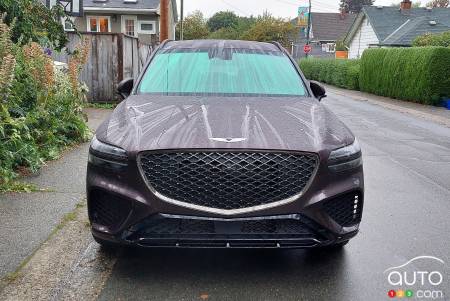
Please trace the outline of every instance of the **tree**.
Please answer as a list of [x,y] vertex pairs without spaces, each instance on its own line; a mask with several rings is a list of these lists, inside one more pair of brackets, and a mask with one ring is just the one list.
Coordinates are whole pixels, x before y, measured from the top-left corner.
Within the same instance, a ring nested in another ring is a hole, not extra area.
[[208,38],[212,39],[216,39],[237,40],[242,39],[243,34],[251,28],[256,22],[256,18],[252,17],[244,17],[238,16],[237,23],[236,25],[228,27],[224,27],[217,30],[213,32],[211,32]]
[[237,40],[241,39],[241,33],[236,29],[232,27],[224,27],[210,33],[208,37],[210,39],[216,39],[233,40]]
[[450,47],[450,31],[449,31],[437,34],[435,34],[427,33],[416,38],[413,42],[413,46],[416,47],[435,46]]
[[374,0],[341,0],[340,7],[341,12],[350,13],[359,13],[365,5],[372,5],[374,1]]
[[449,7],[450,3],[450,0],[433,0],[427,3],[427,7],[438,8],[445,8]]
[[66,14],[60,5],[56,5],[50,10],[38,0],[0,0],[0,14],[6,13],[5,19],[5,23],[9,25],[15,20],[14,26],[12,26],[12,38],[13,42],[21,41],[23,45],[31,41],[38,42],[42,45],[51,47],[57,50],[61,50],[68,41],[67,36],[61,23],[61,18],[65,18]]
[[[203,39],[207,38],[210,32],[207,26],[206,21],[203,15],[200,11],[195,11],[190,14],[185,18],[184,22],[184,39],[186,40]],[[179,30],[180,32],[180,23],[178,23],[177,28],[177,36],[180,36]]]
[[[421,1],[415,1],[417,2],[413,2],[412,7],[413,8],[420,8],[421,6]],[[400,8],[401,4],[401,2],[397,3],[393,3],[392,2],[391,7],[396,7]]]
[[222,11],[215,14],[208,20],[207,24],[210,31],[213,32],[223,28],[236,28],[238,24],[239,20],[239,18],[234,12],[226,11]]
[[276,18],[266,12],[264,15],[257,18],[255,23],[243,34],[241,38],[245,40],[259,41],[264,42],[276,41],[281,43],[284,47],[289,47],[290,42],[289,37],[293,35],[296,29],[294,25],[290,22],[284,20],[280,18]]

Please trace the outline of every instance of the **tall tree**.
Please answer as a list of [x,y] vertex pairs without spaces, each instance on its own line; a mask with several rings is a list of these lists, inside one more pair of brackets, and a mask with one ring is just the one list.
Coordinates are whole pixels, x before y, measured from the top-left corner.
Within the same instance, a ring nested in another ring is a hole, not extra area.
[[341,0],[340,7],[341,12],[348,13],[359,13],[365,5],[372,5],[374,1],[375,0]]
[[268,13],[264,13],[264,15],[257,18],[255,23],[241,36],[241,39],[246,40],[266,42],[272,41],[276,41],[281,43],[285,47],[290,47],[289,39],[294,33],[296,29],[294,25],[290,22],[283,19],[274,17]]
[[49,46],[57,50],[61,50],[68,41],[65,31],[61,22],[61,18],[66,18],[66,14],[59,4],[50,9],[45,6],[42,1],[32,0],[0,0],[0,19],[4,13],[4,22],[9,25],[14,22],[14,26],[12,26],[12,40],[16,42],[20,41],[24,44],[28,43],[30,40],[38,42],[42,45]]
[[[206,21],[203,15],[200,11],[195,11],[187,16],[184,21],[184,40],[205,39],[209,34],[209,30],[207,26]],[[180,22],[176,29],[176,34],[178,38],[180,35],[179,31],[180,29]]]
[[207,24],[210,31],[213,32],[223,28],[234,28],[238,25],[239,19],[239,18],[234,12],[228,11],[223,11],[215,13],[208,21]]
[[445,8],[449,7],[450,3],[450,0],[433,0],[427,3],[427,7],[440,8]]

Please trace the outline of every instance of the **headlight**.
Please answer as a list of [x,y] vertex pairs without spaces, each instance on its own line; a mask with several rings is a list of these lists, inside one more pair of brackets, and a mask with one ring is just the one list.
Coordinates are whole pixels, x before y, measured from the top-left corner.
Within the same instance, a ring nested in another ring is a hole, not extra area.
[[357,140],[355,139],[354,143],[348,146],[332,151],[329,157],[328,162],[329,168],[334,172],[338,172],[356,168],[362,165],[362,154],[360,146]]
[[122,169],[127,166],[127,161],[128,157],[126,151],[121,148],[101,142],[94,136],[90,146],[89,155],[89,162],[94,165],[115,170]]

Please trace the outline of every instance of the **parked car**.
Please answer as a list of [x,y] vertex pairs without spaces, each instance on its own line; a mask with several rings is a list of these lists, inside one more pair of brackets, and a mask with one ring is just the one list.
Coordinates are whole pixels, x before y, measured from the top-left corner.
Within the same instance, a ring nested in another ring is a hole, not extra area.
[[353,134],[320,100],[325,97],[325,90],[317,82],[307,82],[296,63],[279,43],[206,40],[202,41],[167,41],[157,49],[139,78],[123,80],[118,89],[125,99],[97,131],[90,147],[87,180],[88,209],[94,238],[102,245],[133,245],[149,247],[288,248],[341,247],[357,234],[363,211],[364,185],[361,149]]

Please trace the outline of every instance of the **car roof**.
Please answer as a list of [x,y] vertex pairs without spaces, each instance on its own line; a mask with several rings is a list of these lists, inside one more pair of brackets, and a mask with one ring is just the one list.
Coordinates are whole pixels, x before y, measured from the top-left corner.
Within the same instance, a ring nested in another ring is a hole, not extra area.
[[229,49],[244,49],[253,50],[268,51],[281,52],[280,48],[275,44],[271,43],[250,41],[232,40],[187,40],[185,41],[170,41],[163,45],[163,50],[182,49],[212,49],[216,48]]

